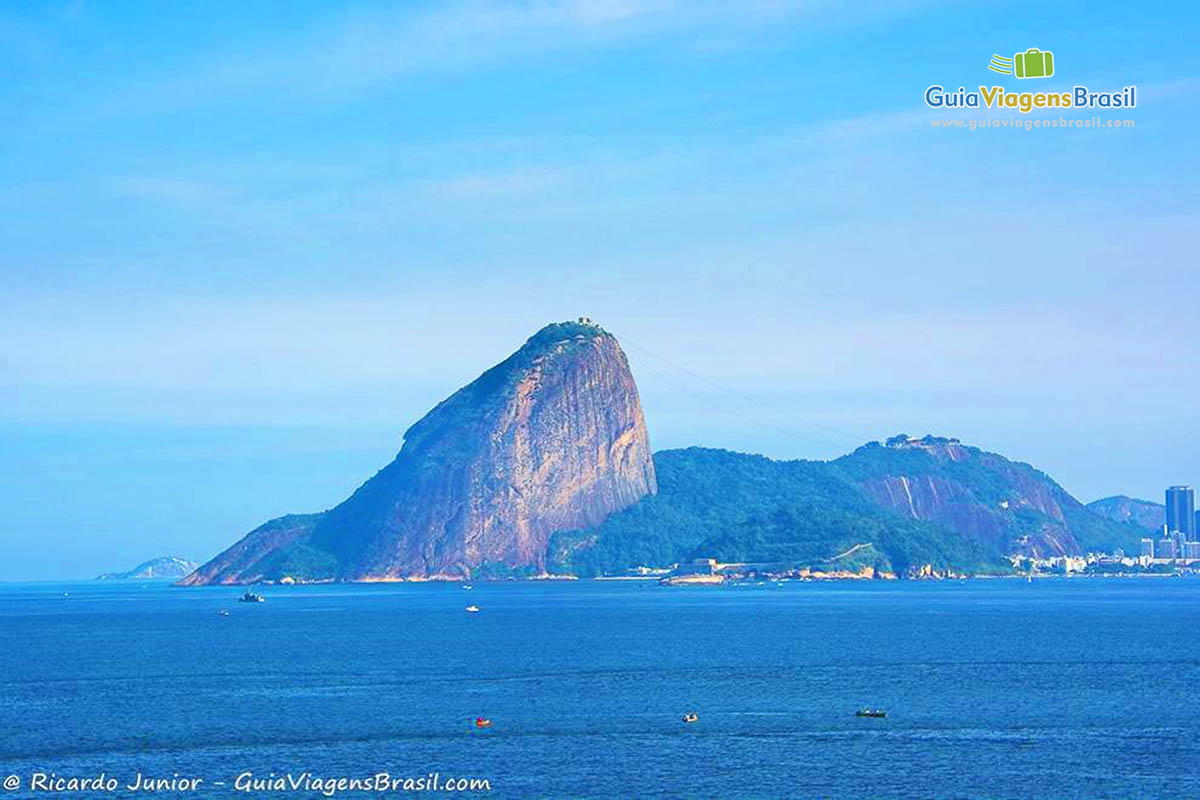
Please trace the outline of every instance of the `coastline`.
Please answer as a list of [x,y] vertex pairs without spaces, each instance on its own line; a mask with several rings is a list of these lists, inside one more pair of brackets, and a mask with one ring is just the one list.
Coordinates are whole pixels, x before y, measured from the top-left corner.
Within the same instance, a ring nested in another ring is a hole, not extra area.
[[[629,583],[653,583],[664,586],[702,586],[747,585],[763,583],[862,582],[912,582],[916,583],[979,580],[1014,580],[1019,581],[1125,579],[1151,578],[1155,579],[1195,577],[1191,574],[1158,572],[1128,573],[1012,574],[990,573],[968,574],[926,574],[899,576],[889,572],[869,574],[865,572],[805,570],[796,575],[636,575],[604,575],[587,578],[571,575],[543,575],[524,577],[470,578],[446,576],[300,580],[265,580],[238,582],[183,585],[177,582],[170,584],[171,588],[234,587],[259,586],[285,587],[292,586],[402,584],[534,583],[608,582]],[[130,579],[125,581],[106,581],[113,584],[137,584],[150,582]],[[25,583],[20,580],[6,583]]]

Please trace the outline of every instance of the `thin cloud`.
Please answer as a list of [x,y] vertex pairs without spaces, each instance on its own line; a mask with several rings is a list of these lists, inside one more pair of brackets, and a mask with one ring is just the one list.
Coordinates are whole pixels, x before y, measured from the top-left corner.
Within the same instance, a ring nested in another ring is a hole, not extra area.
[[849,10],[832,0],[770,1],[733,4],[710,2],[681,4],[667,0],[566,0],[562,2],[462,3],[420,13],[352,13],[329,19],[299,35],[252,52],[210,52],[204,60],[177,74],[125,87],[101,101],[108,113],[135,114],[182,111],[197,106],[245,102],[271,102],[280,97],[299,97],[310,103],[343,103],[360,92],[421,70],[461,70],[545,54],[612,48],[654,35],[663,45],[694,53],[712,49],[716,32],[724,43],[716,49],[729,49],[732,35],[771,33],[774,24],[785,20],[805,22],[811,32],[839,26],[860,24],[907,13],[927,4],[927,0],[900,3],[869,2]]

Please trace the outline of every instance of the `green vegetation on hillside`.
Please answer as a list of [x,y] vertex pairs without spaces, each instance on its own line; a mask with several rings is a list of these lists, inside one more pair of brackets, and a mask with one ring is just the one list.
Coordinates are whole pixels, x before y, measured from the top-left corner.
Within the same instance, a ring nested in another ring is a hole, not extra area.
[[928,563],[939,569],[1004,571],[1006,562],[944,527],[899,516],[874,504],[843,472],[825,462],[781,461],[720,450],[693,448],[656,453],[659,493],[615,515],[596,528],[559,534],[552,538],[549,551],[553,566],[585,576],[622,571],[637,565],[660,566],[698,557],[712,557],[724,562],[766,562],[810,566],[826,565],[833,557],[859,544],[871,544],[876,569],[900,572]]

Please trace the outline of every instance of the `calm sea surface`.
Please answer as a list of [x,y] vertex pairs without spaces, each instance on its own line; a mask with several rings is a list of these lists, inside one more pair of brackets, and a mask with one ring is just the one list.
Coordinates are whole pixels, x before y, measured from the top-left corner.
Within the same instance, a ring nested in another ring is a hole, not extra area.
[[[25,797],[34,771],[69,777],[199,776],[206,781],[191,797],[313,797],[315,792],[234,791],[238,774],[359,778],[386,771],[393,777],[487,778],[491,797],[1197,798],[1200,790],[1200,581],[1181,579],[801,584],[673,589],[639,582],[476,584],[472,591],[442,584],[265,588],[266,604],[238,604],[236,588],[175,589],[161,584],[0,584],[0,776],[17,775],[22,788],[0,796]],[[860,706],[887,708],[887,719],[857,719]],[[473,729],[476,715],[494,720],[489,729]],[[688,710],[700,714],[697,725],[680,721]],[[340,797],[382,796],[347,790]]]

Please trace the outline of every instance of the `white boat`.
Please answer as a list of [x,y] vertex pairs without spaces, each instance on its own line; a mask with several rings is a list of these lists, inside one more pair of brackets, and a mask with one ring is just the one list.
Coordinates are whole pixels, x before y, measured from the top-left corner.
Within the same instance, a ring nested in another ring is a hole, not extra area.
[[470,605],[465,608],[468,613],[476,613],[480,611],[479,607],[474,605]]

